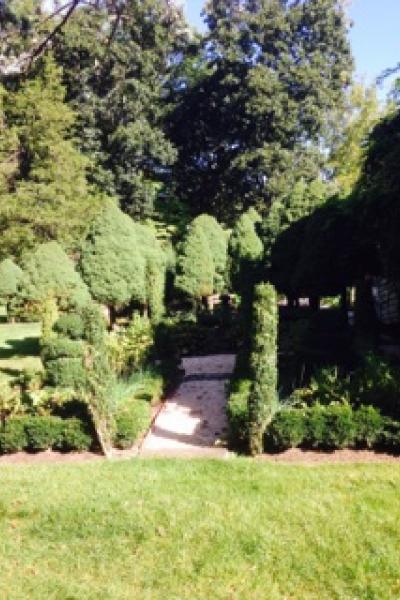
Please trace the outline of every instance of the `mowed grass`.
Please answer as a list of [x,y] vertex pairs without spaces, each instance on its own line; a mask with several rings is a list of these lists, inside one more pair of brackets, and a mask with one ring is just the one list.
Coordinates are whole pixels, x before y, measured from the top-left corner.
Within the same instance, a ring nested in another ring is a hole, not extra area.
[[0,322],[0,372],[11,378],[17,376],[23,369],[38,370],[42,368],[39,352],[40,323],[12,323]]
[[398,599],[400,595],[400,467],[396,465],[336,465],[316,467],[272,465],[241,458],[225,461],[141,460],[27,467],[17,466],[0,467],[0,598],[10,600],[18,599],[97,600],[113,599],[168,600],[380,599]]

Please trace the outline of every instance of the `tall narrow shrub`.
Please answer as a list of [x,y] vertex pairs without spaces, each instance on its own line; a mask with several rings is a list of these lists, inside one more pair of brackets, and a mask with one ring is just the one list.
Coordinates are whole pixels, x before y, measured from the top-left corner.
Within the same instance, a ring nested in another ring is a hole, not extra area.
[[207,214],[203,214],[196,217],[193,222],[201,226],[209,246],[212,256],[215,269],[213,287],[214,285],[214,292],[219,293],[223,291],[226,285],[227,269],[227,262],[228,238],[227,233],[213,216]]
[[197,301],[213,293],[215,270],[211,250],[208,243],[202,226],[194,221],[190,225],[185,239],[181,247],[177,263],[177,273],[175,285],[178,290]]
[[273,416],[276,404],[277,392],[277,329],[278,321],[277,298],[276,292],[273,286],[269,284],[259,284],[255,289],[253,311],[252,347],[250,359],[250,363],[252,384],[248,403],[249,425],[249,449],[251,454],[255,455],[263,451],[263,436],[266,428]]

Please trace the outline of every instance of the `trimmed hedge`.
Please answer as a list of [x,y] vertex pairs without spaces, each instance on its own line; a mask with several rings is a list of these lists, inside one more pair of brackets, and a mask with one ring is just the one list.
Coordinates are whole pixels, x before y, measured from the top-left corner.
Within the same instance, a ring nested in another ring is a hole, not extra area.
[[116,428],[113,440],[114,446],[120,449],[125,449],[131,447],[142,433],[144,433],[151,423],[151,408],[150,403],[146,400],[134,398],[120,407],[115,416],[115,422]]
[[301,410],[285,410],[277,414],[267,430],[265,438],[265,445],[267,449],[274,451],[283,451],[293,447],[297,447],[302,443],[306,436],[306,424],[304,414]]
[[249,430],[248,399],[251,387],[251,381],[248,379],[237,379],[231,381],[231,387],[226,410],[229,427],[229,440],[230,446],[238,450],[243,451],[248,450]]
[[14,417],[7,420],[4,427],[0,428],[0,454],[9,454],[21,451],[27,447],[27,438],[25,430],[25,419],[22,417]]
[[54,325],[53,328],[54,331],[64,337],[73,340],[79,340],[84,338],[85,328],[85,324],[83,319],[81,315],[77,313],[63,313],[59,318]]
[[248,402],[249,440],[249,451],[253,456],[263,451],[263,438],[267,425],[271,422],[277,402],[277,336],[278,320],[277,297],[274,287],[269,284],[261,284],[255,287],[252,321],[251,348],[250,362],[251,378],[252,382]]
[[377,409],[371,406],[364,406],[357,410],[353,410],[349,404],[333,404],[326,406],[317,404],[309,408],[283,410],[276,414],[265,435],[264,442],[266,451],[283,451],[293,447],[300,447],[323,450],[333,450],[351,447],[356,448],[373,448],[396,452],[400,451],[400,423],[381,415]]
[[54,416],[22,416],[18,417],[12,417],[7,420],[4,427],[0,431],[0,454],[8,454],[24,450],[35,452],[46,450],[50,448],[66,451],[79,451],[88,450],[92,445],[93,440],[84,424],[78,419],[74,418],[68,419],[64,419]]
[[87,384],[87,372],[81,358],[72,358],[66,357],[46,362],[46,377],[48,384],[57,387],[66,388],[83,389]]

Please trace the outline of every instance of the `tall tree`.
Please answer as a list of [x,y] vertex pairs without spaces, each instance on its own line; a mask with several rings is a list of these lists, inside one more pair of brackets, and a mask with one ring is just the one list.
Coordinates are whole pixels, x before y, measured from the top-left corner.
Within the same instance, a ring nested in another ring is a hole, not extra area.
[[155,200],[176,156],[176,151],[163,132],[163,122],[166,106],[165,91],[170,73],[178,59],[178,53],[186,34],[186,27],[181,11],[174,3],[167,0],[127,0],[120,3],[120,12],[109,9],[96,11],[83,7],[76,12],[56,37],[55,52],[58,62],[64,66],[64,79],[67,89],[67,99],[79,114],[76,130],[82,150],[94,159],[91,178],[105,190],[119,197],[122,208],[132,216],[142,218],[152,215]]
[[329,167],[333,170],[334,182],[337,193],[343,196],[347,196],[352,192],[355,185],[360,177],[368,146],[368,136],[382,115],[375,87],[366,88],[360,84],[356,84],[351,88],[348,98],[348,106],[344,118],[344,125],[329,162]]
[[193,213],[207,212],[231,221],[238,212],[253,204],[266,212],[275,199],[287,194],[295,182],[302,176],[309,180],[317,176],[323,157],[318,150],[328,113],[342,105],[344,89],[349,82],[352,64],[347,36],[347,20],[340,0],[306,0],[301,2],[286,0],[211,0],[206,7],[206,21],[209,31],[204,40],[200,61],[207,65],[202,77],[191,85],[182,85],[179,102],[171,118],[170,134],[179,151],[176,173],[181,196],[190,202]]
[[86,177],[88,161],[76,148],[70,136],[75,117],[73,111],[64,102],[65,91],[61,83],[61,72],[49,55],[39,67],[37,75],[24,81],[17,92],[2,92],[3,107],[3,131],[0,137],[0,254],[18,256],[38,243],[55,239],[70,249],[74,249],[84,234],[88,223],[102,202],[98,193],[88,185]]

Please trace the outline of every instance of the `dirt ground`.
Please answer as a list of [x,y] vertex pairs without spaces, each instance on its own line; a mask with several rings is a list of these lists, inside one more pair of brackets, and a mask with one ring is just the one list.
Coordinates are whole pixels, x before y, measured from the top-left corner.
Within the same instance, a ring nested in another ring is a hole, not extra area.
[[348,449],[338,450],[331,452],[323,452],[294,448],[278,454],[264,454],[257,458],[257,460],[266,461],[276,463],[314,465],[338,463],[377,463],[400,462],[400,456],[396,456],[384,453],[380,453],[370,450],[354,450]]

